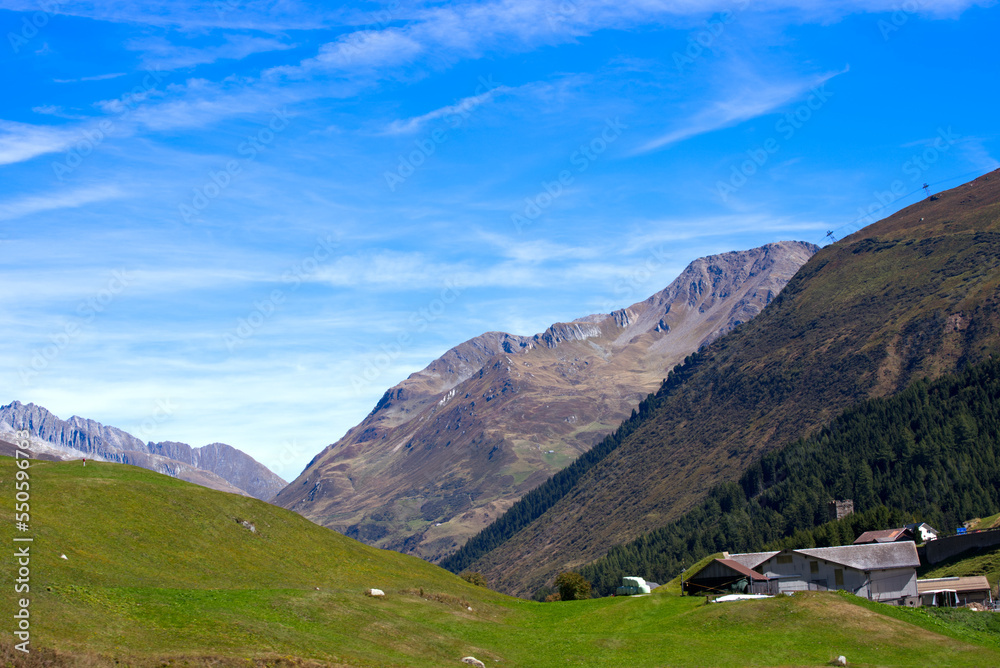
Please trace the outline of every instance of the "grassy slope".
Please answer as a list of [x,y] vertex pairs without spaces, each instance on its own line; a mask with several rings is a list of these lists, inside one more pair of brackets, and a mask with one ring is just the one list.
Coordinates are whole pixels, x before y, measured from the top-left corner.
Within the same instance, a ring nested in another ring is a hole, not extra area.
[[815,430],[852,404],[869,397],[892,395],[919,377],[935,378],[1000,351],[1000,173],[995,173],[903,211],[821,251],[808,262],[761,315],[704,350],[698,368],[686,384],[672,393],[629,439],[579,480],[573,489],[543,515],[474,565],[511,593],[528,594],[566,568],[598,559],[610,548],[680,516],[718,482],[735,479],[754,457]]
[[[134,665],[159,665],[163,659],[230,665],[292,657],[348,666],[456,666],[460,657],[472,654],[494,666],[586,665],[591,666],[777,666],[822,665],[845,653],[854,665],[909,665],[916,651],[929,666],[1000,665],[1000,648],[990,634],[948,625],[933,627],[919,619],[896,619],[880,606],[861,607],[853,598],[819,595],[727,606],[664,594],[544,605],[516,599],[471,586],[443,570],[412,557],[370,548],[313,524],[292,513],[258,501],[205,489],[140,469],[121,465],[37,462],[32,467],[32,598],[33,648],[46,647],[59,653],[55,665],[106,665],[115,658]],[[0,504],[12,508],[13,461],[0,457]],[[0,596],[0,617],[11,619],[14,596]],[[375,585],[388,592],[384,601],[365,597],[362,590]],[[8,550],[1,564],[4,578],[15,569]],[[5,541],[10,545],[12,525],[4,522]],[[235,519],[254,522],[256,535]],[[9,627],[0,629],[0,638],[9,642]]]
[[922,568],[918,574],[922,578],[932,578],[962,576],[985,575],[994,590],[994,596],[997,596],[997,588],[1000,584],[1000,548],[983,550],[972,550],[940,563],[927,567]]

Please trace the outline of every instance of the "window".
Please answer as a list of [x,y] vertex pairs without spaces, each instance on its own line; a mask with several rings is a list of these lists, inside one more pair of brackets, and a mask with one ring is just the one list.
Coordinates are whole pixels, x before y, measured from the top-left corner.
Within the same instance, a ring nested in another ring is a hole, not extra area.
[[835,577],[835,585],[839,586],[843,586],[844,582],[843,569],[835,569],[834,573]]
[[777,555],[777,564],[789,564],[793,563],[793,559],[792,555]]
[[819,565],[817,561],[811,561],[810,564],[810,573],[814,574],[818,574],[819,572]]

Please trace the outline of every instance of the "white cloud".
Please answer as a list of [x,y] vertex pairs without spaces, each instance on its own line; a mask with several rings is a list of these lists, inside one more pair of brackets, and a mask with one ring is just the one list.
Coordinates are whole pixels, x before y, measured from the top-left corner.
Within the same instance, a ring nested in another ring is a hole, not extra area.
[[445,117],[464,116],[477,107],[491,101],[498,92],[504,92],[508,89],[502,85],[492,90],[462,99],[454,104],[439,108],[425,114],[402,121],[398,120],[391,123],[385,132],[389,134],[404,134],[419,131],[422,126],[431,121]]
[[47,153],[58,152],[68,148],[81,137],[80,129],[36,125],[0,120],[0,165],[22,162]]
[[771,84],[761,81],[740,83],[726,98],[715,102],[696,114],[678,127],[638,147],[632,154],[639,154],[661,149],[696,136],[727,128],[776,110],[791,102],[801,99],[839,73],[834,73],[811,79]]
[[67,208],[76,208],[97,202],[124,197],[125,193],[113,185],[81,188],[64,192],[56,192],[22,197],[0,203],[0,220],[10,220],[30,215],[36,213]]
[[131,50],[143,52],[141,59],[144,67],[167,71],[191,67],[202,64],[214,63],[219,60],[240,60],[257,53],[290,49],[293,45],[271,38],[254,37],[245,35],[223,35],[224,44],[200,48],[175,44],[163,37],[139,39],[127,42],[125,46]]
[[113,73],[84,77],[69,79],[52,79],[56,83],[71,83],[108,80],[121,77],[127,74],[124,72],[116,72],[118,73]]
[[285,66],[273,68],[264,73],[264,79],[273,79],[281,77],[292,79],[307,77],[315,73],[345,73],[357,69],[368,71],[378,68],[384,68],[402,65],[411,62],[423,49],[422,45],[402,31],[394,29],[379,30],[367,29],[344,35],[336,41],[322,45],[315,57],[303,61],[297,66]]
[[[308,30],[335,26],[343,21],[346,12],[344,8],[327,9],[320,6],[303,4],[295,0],[216,0],[198,3],[187,0],[160,0],[155,3],[138,3],[127,0],[103,0],[95,3],[88,0],[60,0],[54,4],[59,14],[93,19],[107,22],[162,27],[173,27],[191,31],[213,28],[257,30],[275,32],[289,30]],[[34,13],[40,9],[37,0],[2,0],[0,8]]]

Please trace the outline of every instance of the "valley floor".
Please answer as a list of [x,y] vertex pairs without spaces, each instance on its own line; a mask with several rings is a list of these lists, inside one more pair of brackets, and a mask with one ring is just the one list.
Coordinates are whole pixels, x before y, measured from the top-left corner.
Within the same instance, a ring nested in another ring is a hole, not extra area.
[[1000,666],[1000,615],[960,611],[945,618],[923,610],[897,609],[838,594],[799,594],[770,600],[708,605],[701,599],[668,594],[545,604],[488,596],[463,598],[426,591],[389,591],[384,599],[372,599],[358,592],[282,590],[182,590],[135,588],[89,588],[66,586],[47,592],[36,612],[37,642],[58,650],[45,665],[226,665],[461,666],[460,658],[471,654],[489,666],[825,666],[843,654],[852,666]]

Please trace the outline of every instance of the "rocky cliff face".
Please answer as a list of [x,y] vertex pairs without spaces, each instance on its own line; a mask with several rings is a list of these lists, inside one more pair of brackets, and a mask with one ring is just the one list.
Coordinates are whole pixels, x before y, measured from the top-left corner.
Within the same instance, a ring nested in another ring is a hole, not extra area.
[[670,368],[702,346],[756,316],[777,294],[792,276],[819,248],[800,242],[782,242],[747,251],[728,253],[696,260],[665,290],[624,309],[555,325],[532,337],[490,332],[461,344],[387,391],[365,420],[315,457],[303,473],[276,496],[274,501],[319,523],[369,543],[438,560],[449,554],[523,495],[584,452],[617,426],[646,394],[656,389]]
[[0,434],[12,440],[11,432],[26,430],[31,434],[32,451],[50,458],[71,459],[85,457],[98,461],[110,461],[138,466],[219,490],[251,496],[268,501],[287,483],[279,477],[245,453],[226,444],[215,443],[199,448],[176,442],[146,443],[125,431],[76,416],[64,421],[41,406],[16,401],[0,408]]

